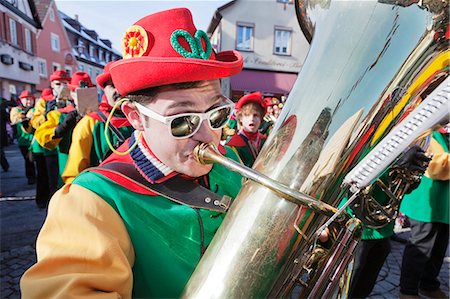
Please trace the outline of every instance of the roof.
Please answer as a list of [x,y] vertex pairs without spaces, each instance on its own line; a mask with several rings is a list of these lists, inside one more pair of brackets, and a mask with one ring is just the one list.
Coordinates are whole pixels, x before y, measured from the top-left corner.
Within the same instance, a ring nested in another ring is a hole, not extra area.
[[[77,20],[70,17],[61,11],[58,11],[61,19],[66,30],[71,32],[107,50],[114,53],[115,55],[122,56],[118,51],[113,48],[109,40],[100,38],[95,31],[96,30],[89,29],[85,27]],[[97,39],[93,39],[93,35],[97,35]]]
[[216,10],[212,19],[211,20],[207,30],[207,34],[210,35],[214,32],[220,22],[222,18],[222,16],[221,11],[222,11],[232,5],[237,1],[235,0],[233,0],[229,2],[220,7]]
[[39,17],[41,24],[42,24],[50,6],[51,6],[53,0],[35,0],[34,2],[36,7],[37,13]]
[[29,6],[32,15],[32,19],[25,13],[21,10],[16,7],[8,1],[4,0],[0,0],[0,4],[1,4],[14,13],[23,19],[31,25],[38,29],[42,29],[41,21],[40,20],[35,4],[33,0],[28,0],[27,2]]

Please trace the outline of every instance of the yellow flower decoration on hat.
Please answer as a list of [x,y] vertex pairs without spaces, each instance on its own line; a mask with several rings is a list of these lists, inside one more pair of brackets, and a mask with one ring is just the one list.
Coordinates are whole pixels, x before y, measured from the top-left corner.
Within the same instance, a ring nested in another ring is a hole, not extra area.
[[123,58],[141,57],[147,50],[148,46],[148,38],[147,33],[141,26],[137,25],[133,25],[126,31],[122,41],[122,50]]

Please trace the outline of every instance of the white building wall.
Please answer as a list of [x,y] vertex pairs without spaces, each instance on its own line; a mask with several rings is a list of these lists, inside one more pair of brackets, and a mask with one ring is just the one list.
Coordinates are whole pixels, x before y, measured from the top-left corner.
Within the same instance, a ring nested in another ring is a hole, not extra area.
[[[221,11],[222,17],[221,23],[214,32],[213,37],[221,27],[221,40],[219,44],[220,50],[236,49],[237,25],[240,22],[254,24],[254,41],[253,48],[254,52],[250,52],[240,51],[244,58],[244,68],[288,72],[299,72],[309,49],[309,45],[300,29],[295,13],[294,5],[280,3],[275,0],[238,0],[234,3]],[[292,29],[291,56],[274,55],[274,35],[276,26],[285,27]]]

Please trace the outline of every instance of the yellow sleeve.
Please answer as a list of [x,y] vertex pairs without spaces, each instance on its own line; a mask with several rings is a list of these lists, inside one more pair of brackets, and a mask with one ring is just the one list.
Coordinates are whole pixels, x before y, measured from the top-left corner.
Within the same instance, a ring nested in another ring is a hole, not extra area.
[[37,263],[25,272],[20,283],[23,299],[38,298],[97,298],[131,298],[132,290],[132,266],[134,262],[134,250],[129,236],[121,218],[111,206],[94,193],[80,186],[67,184],[56,193],[51,199],[47,217],[37,239]]
[[77,124],[74,129],[72,135],[72,142],[69,151],[68,159],[62,177],[64,183],[68,183],[72,182],[75,177],[86,168],[90,167],[90,155],[93,142],[93,137],[92,135],[93,129],[97,121],[91,117],[85,115]]
[[433,158],[430,162],[425,175],[430,178],[434,180],[440,180],[445,181],[450,179],[450,157],[449,153],[445,152],[444,148],[434,139],[431,139],[430,145],[427,152],[433,153]]
[[46,110],[45,107],[46,103],[44,99],[40,98],[36,103],[35,106],[35,110],[31,119],[30,118],[30,122],[33,128],[37,129],[41,124],[45,122],[45,117],[44,115]]
[[15,125],[18,123],[20,123],[25,116],[22,110],[23,109],[21,109],[17,107],[13,107],[10,112],[10,119],[11,125]]
[[55,110],[56,111],[50,111],[47,115],[47,120],[41,125],[37,129],[35,133],[35,137],[38,143],[42,146],[46,148],[51,150],[55,148],[63,138],[59,138],[53,139],[54,133],[55,128],[58,126],[61,113]]

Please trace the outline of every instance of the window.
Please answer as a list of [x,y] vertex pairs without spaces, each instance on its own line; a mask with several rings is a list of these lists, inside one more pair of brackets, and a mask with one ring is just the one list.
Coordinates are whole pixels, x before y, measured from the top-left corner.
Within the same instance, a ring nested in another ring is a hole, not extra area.
[[12,44],[17,46],[18,45],[17,30],[17,25],[15,20],[11,19],[9,19],[10,31],[11,42]]
[[91,66],[88,66],[88,73],[91,78],[93,77],[93,70]]
[[38,62],[38,68],[39,76],[42,77],[47,77],[47,67],[46,60],[42,59],[39,59]]
[[252,24],[238,24],[237,27],[237,34],[236,49],[238,50],[249,51],[253,51],[253,43],[254,25]]
[[84,65],[80,64],[79,67],[79,71],[85,72],[84,71]]
[[83,52],[84,44],[83,40],[80,38],[78,38],[77,45],[77,49],[79,53],[82,53]]
[[274,41],[274,53],[280,55],[291,55],[291,40],[292,30],[277,28],[275,28]]
[[60,70],[61,69],[61,65],[58,63],[53,62],[52,65],[53,72],[57,70]]
[[109,62],[110,60],[110,54],[111,53],[107,52],[105,54],[105,62]]
[[99,61],[104,61],[104,57],[103,53],[104,53],[102,49],[99,48]]
[[25,28],[25,47],[26,51],[32,53],[32,46],[31,31],[27,28]]
[[57,34],[53,33],[51,33],[51,42],[52,50],[56,52],[59,52],[60,50],[60,43],[59,36]]
[[49,14],[50,19],[53,23],[55,21],[55,17],[54,10],[51,8],[50,7]]
[[93,45],[89,45],[89,55],[92,61],[94,58],[94,53],[95,49]]
[[72,68],[68,66],[66,66],[65,69],[66,72],[69,77],[71,77],[72,73]]

